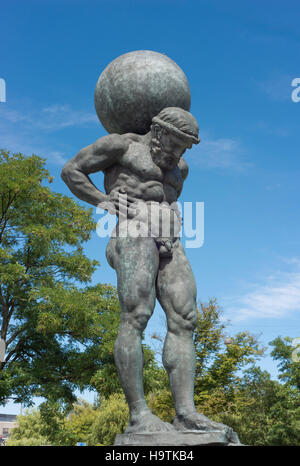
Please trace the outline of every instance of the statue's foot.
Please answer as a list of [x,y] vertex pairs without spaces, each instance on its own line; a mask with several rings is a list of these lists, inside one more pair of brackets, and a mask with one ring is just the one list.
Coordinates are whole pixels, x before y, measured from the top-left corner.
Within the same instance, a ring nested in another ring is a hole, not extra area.
[[240,444],[237,434],[229,427],[224,424],[212,421],[204,415],[199,413],[197,411],[179,416],[178,414],[173,421],[173,425],[177,431],[189,430],[193,430],[205,432],[210,432],[214,431],[223,432],[227,439],[230,444]]
[[164,422],[156,416],[149,410],[142,412],[137,416],[131,419],[127,427],[125,432],[126,434],[130,433],[153,432],[168,432],[176,430],[170,423]]

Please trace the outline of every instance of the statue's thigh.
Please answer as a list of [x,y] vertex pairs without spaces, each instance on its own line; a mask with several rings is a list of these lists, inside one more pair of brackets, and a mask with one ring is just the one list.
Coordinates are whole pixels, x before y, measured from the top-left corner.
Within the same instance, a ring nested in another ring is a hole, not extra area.
[[155,284],[159,262],[158,251],[155,243],[152,238],[135,238],[127,237],[123,238],[115,237],[114,260],[114,265],[117,273],[118,285],[118,292],[121,306],[124,310],[129,311],[137,307],[137,305],[148,303],[151,307],[155,305]]
[[172,318],[180,317],[184,319],[188,318],[194,320],[196,315],[196,285],[193,273],[189,262],[185,254],[182,244],[179,242],[177,246],[173,251],[173,256],[171,260],[167,259],[163,259],[160,264],[157,281],[157,296],[159,301],[166,313],[168,318]]

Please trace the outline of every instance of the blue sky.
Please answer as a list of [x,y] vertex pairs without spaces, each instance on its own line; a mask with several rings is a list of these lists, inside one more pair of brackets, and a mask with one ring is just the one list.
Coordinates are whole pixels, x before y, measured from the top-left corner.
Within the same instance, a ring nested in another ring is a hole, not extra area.
[[[183,69],[189,80],[192,96],[192,112],[199,122],[201,142],[185,155],[191,170],[181,197],[182,201],[205,202],[205,241],[202,248],[186,250],[196,278],[199,299],[205,301],[216,296],[224,311],[224,319],[231,319],[228,334],[246,330],[257,335],[264,346],[277,336],[300,337],[300,210],[299,181],[300,175],[299,136],[300,104],[292,101],[292,80],[300,75],[299,61],[300,39],[299,24],[300,4],[295,1],[258,0],[247,1],[164,0],[34,1],[0,2],[0,78],[5,79],[7,91],[6,102],[0,104],[0,147],[29,154],[34,153],[47,158],[47,165],[54,178],[53,189],[65,194],[71,194],[59,177],[62,165],[81,149],[106,133],[96,117],[93,96],[97,79],[108,63],[123,53],[144,49],[165,53]],[[105,251],[107,240],[97,238],[96,233],[86,247],[87,254],[102,263],[92,281],[116,283],[114,271],[106,264]],[[158,305],[147,334],[165,332],[162,313]],[[267,356],[260,364],[276,376],[276,366]],[[92,178],[101,186],[101,175]]]

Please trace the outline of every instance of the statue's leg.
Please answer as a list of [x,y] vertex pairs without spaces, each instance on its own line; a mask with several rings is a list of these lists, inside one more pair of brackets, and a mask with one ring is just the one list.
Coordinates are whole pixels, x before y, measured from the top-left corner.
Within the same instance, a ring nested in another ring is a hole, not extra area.
[[172,258],[161,259],[159,269],[157,281],[157,296],[162,307],[166,313],[168,330],[163,350],[163,363],[168,373],[171,389],[175,404],[176,415],[173,425],[179,430],[224,430],[231,442],[239,442],[236,436],[230,428],[222,424],[214,422],[196,411],[194,403],[195,352],[193,334],[197,322],[196,303],[196,285],[190,265],[184,251],[182,244],[178,240],[175,244]]
[[154,310],[156,297],[155,283],[159,264],[158,250],[152,238],[118,238],[112,238],[107,249],[107,257],[110,265],[114,267],[117,273],[118,283],[118,292],[121,308],[121,319],[119,331],[115,344],[114,355],[120,381],[126,397],[130,412],[130,422],[125,432],[158,431],[165,431],[174,429],[170,425],[165,423],[151,413],[146,403],[144,395],[142,369],[143,371],[143,355],[141,341],[143,331]]
[[160,303],[166,314],[168,330],[163,350],[163,363],[168,373],[171,388],[174,399],[176,412],[179,417],[195,411],[194,398],[195,354],[193,335],[197,320],[196,307],[196,285],[192,271],[181,244],[178,239],[174,245],[172,258],[161,258],[157,281],[157,296]]

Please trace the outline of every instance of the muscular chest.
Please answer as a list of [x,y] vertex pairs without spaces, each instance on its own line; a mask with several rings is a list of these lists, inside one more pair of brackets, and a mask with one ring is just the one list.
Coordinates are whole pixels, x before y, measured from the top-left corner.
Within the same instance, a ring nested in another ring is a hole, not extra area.
[[126,153],[122,158],[121,165],[127,170],[131,173],[136,176],[142,181],[146,181],[155,180],[163,183],[164,177],[164,173],[153,161],[148,147],[137,143],[132,143]]
[[149,148],[137,143],[133,143],[130,147],[128,151],[122,159],[122,166],[130,170],[130,172],[139,178],[141,182],[156,181],[161,183],[164,188],[172,187],[176,190],[180,190],[183,182],[181,172],[178,166],[169,171],[164,171],[153,162]]
[[106,170],[104,183],[106,192],[109,193],[112,189],[116,189],[120,186],[126,187],[128,193],[137,198],[159,202],[166,201],[170,203],[176,201],[181,190],[183,182],[181,171],[178,166],[169,171],[164,171],[153,162],[149,147],[138,143],[132,143],[126,153],[119,162]]

